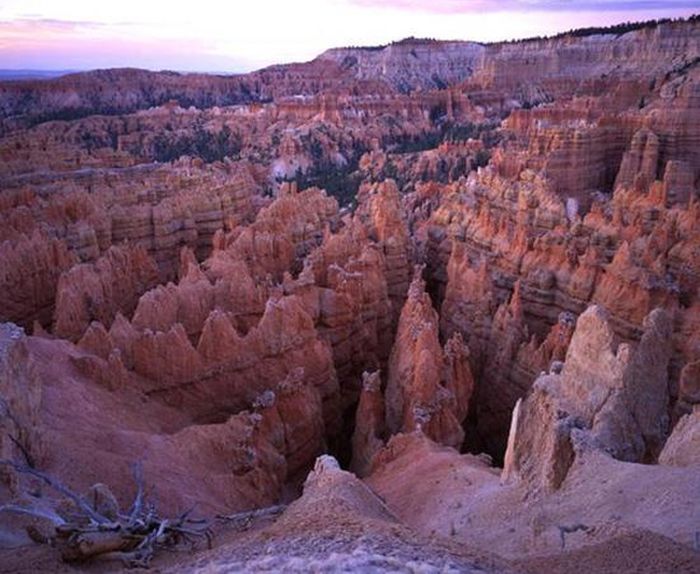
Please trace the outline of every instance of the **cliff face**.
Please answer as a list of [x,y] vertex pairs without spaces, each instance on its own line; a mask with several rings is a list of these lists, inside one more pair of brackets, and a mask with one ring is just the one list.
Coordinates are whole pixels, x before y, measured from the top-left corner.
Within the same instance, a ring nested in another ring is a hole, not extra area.
[[142,248],[127,248],[111,247],[94,265],[84,264],[75,266],[61,276],[57,288],[54,331],[59,337],[75,341],[79,339],[92,321],[96,320],[109,325],[118,311],[129,316],[133,311],[140,295],[156,284],[158,271],[154,262]]
[[602,34],[580,37],[569,37],[487,45],[468,42],[450,42],[410,39],[375,48],[345,48],[328,50],[319,56],[319,60],[333,61],[354,74],[355,78],[365,80],[383,80],[399,91],[445,87],[466,81],[475,88],[496,91],[530,101],[558,97],[557,91],[591,90],[596,82],[604,84],[607,77],[614,73],[615,81],[652,77],[666,71],[666,62],[673,61],[680,68],[696,59],[700,53],[697,37],[698,24],[665,23],[657,26],[620,34]]
[[[348,75],[340,68],[330,62],[326,65],[305,65],[275,66],[246,75],[216,76],[201,74],[182,74],[174,72],[154,72],[136,69],[111,69],[72,74],[44,81],[5,82],[0,87],[0,113],[5,120],[2,124],[3,131],[11,131],[46,121],[71,119],[98,114],[108,115],[129,113],[175,101],[184,107],[208,108],[264,101],[274,98],[302,93],[309,94],[336,87]],[[119,91],[113,88],[119,84]]]
[[621,34],[602,34],[487,45],[469,42],[408,39],[375,48],[339,48],[328,50],[311,62],[271,67],[248,74],[233,76],[215,76],[129,69],[105,70],[68,75],[46,81],[16,81],[0,84],[0,116],[4,133],[49,120],[71,119],[96,114],[124,114],[176,101],[183,107],[209,108],[261,102],[292,96],[360,90],[366,93],[408,93],[418,90],[443,89],[466,81],[475,97],[485,102],[512,99],[538,104],[570,93],[595,94],[606,88],[619,89],[621,81],[641,81],[636,96],[638,101],[642,84],[672,69],[679,70],[693,63],[700,53],[697,21],[664,23]]
[[359,80],[384,80],[393,88],[403,92],[408,92],[418,89],[443,88],[468,78],[481,64],[488,49],[478,43],[425,41],[407,39],[384,47],[372,48],[345,48],[328,50],[319,56],[319,60],[333,61],[351,73]]
[[560,373],[551,373],[538,378],[530,395],[514,409],[504,472],[504,480],[531,481],[535,489],[558,489],[565,479],[573,461],[576,444],[585,441],[619,459],[633,462],[655,460],[668,435],[668,376],[670,318],[664,311],[656,310],[646,318],[644,335],[638,345],[615,344],[614,335],[604,310],[594,305],[580,316]]
[[[94,276],[113,273],[106,268],[117,265],[120,269],[114,281],[123,282],[122,273],[132,273],[121,268],[147,263],[117,262],[109,248],[126,242],[145,251],[136,258],[151,257],[157,266],[137,279],[126,279],[140,284],[131,298],[155,283],[154,274],[161,280],[174,278],[177,273],[179,250],[184,245],[190,246],[200,258],[210,252],[214,231],[248,219],[256,211],[252,200],[258,188],[244,165],[229,165],[213,169],[186,162],[174,169],[155,166],[118,171],[96,170],[83,174],[64,187],[58,182],[49,180],[26,187],[15,187],[13,182],[7,191],[10,207],[0,216],[4,223],[2,248],[7,251],[3,293],[5,300],[0,316],[28,327],[36,320],[46,327],[53,312],[53,300],[65,282],[89,283]],[[82,272],[80,280],[60,277],[61,273],[77,262],[95,265],[94,272],[72,270],[72,276]],[[61,336],[80,336],[65,322],[76,320],[58,316],[67,311],[55,310]],[[84,311],[83,327],[102,312],[96,308],[90,312]],[[95,306],[110,305],[95,293]],[[114,289],[130,289],[115,283]],[[127,304],[130,313],[134,302]]]
[[577,38],[567,37],[488,46],[479,70],[474,74],[473,81],[487,89],[525,89],[526,83],[530,90],[556,90],[558,86],[567,92],[593,85],[614,75],[616,84],[620,86],[620,80],[637,79],[641,77],[653,77],[665,71],[669,61],[681,68],[696,59],[700,48],[697,37],[698,22],[689,25],[682,23],[666,23],[621,34],[600,34]]

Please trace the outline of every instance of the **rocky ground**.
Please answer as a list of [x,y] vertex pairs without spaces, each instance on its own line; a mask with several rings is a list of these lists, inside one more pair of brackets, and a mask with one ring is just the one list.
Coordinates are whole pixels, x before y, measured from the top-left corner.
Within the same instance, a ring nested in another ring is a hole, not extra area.
[[[241,77],[182,76],[118,70],[0,86],[0,458],[39,469],[81,494],[104,482],[123,515],[137,492],[131,465],[142,462],[146,494],[164,516],[186,511],[214,520],[215,549],[155,554],[152,567],[166,571],[253,571],[694,572],[700,570],[700,471],[700,49],[697,19],[644,26],[621,34],[578,35],[500,45],[404,41],[377,50],[333,49],[308,64],[275,67]],[[41,519],[0,512],[0,562],[4,571],[72,571],[56,547],[32,544],[25,530],[44,540],[70,513],[57,493],[10,466],[0,468],[0,502],[53,514]],[[276,515],[251,519],[246,530],[213,517],[290,504]],[[119,570],[119,560],[78,566],[87,571]],[[125,88],[101,103],[115,77]]]

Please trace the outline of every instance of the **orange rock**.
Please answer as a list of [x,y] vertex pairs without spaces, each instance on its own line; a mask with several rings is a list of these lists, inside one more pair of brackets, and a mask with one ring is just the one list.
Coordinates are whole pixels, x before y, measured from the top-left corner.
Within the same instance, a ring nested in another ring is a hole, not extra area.
[[359,191],[358,196],[363,204],[359,211],[361,219],[366,219],[370,235],[377,240],[384,254],[386,267],[385,272],[389,297],[392,303],[394,324],[397,323],[410,281],[410,268],[412,257],[412,248],[407,226],[405,219],[402,215],[402,209],[398,189],[392,180],[386,180],[380,184]]
[[0,318],[4,321],[13,321],[28,327],[36,320],[45,327],[50,324],[55,293],[61,273],[75,264],[76,258],[67,248],[63,241],[48,238],[37,230],[30,236],[21,236],[14,240],[0,243],[0,305]]
[[390,359],[386,390],[386,419],[388,431],[392,434],[420,429],[437,442],[457,447],[461,445],[465,435],[461,425],[467,412],[473,383],[468,363],[468,354],[459,338],[449,341],[446,352],[440,347],[438,336],[438,317],[425,290],[425,284],[421,278],[422,268],[417,267],[400,319],[396,338]]
[[380,372],[363,373],[362,389],[355,416],[355,427],[352,439],[352,456],[351,469],[357,476],[362,477],[368,475],[372,467],[373,459],[376,454],[384,446],[385,424],[385,407],[381,387]]
[[93,264],[85,264],[74,266],[60,277],[57,289],[54,317],[54,334],[59,337],[75,341],[79,340],[92,320],[97,321],[109,326],[118,311],[128,316],[134,311],[139,297],[156,284],[158,272],[154,262],[143,248],[112,247]]

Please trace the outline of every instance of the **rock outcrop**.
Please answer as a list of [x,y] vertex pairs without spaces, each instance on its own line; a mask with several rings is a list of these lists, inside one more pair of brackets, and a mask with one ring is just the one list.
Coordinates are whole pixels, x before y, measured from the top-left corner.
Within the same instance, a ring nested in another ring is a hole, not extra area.
[[541,376],[534,384],[532,392],[523,400],[518,401],[513,413],[504,469],[504,480],[517,480],[527,482],[537,489],[555,490],[561,486],[574,460],[576,441],[590,444],[622,461],[655,461],[668,434],[669,408],[667,372],[670,353],[670,319],[664,311],[656,310],[647,317],[644,335],[638,345],[618,344],[609,323],[607,314],[599,307],[593,305],[579,318],[561,372]]
[[[5,460],[25,459],[29,464],[39,464],[44,461],[46,453],[43,432],[39,424],[39,411],[43,398],[42,386],[36,375],[36,370],[26,344],[26,337],[22,329],[11,323],[1,323],[0,328],[0,427],[2,434],[0,441],[0,456]],[[15,492],[18,487],[17,477],[5,466],[0,475],[1,480]]]
[[362,477],[368,475],[372,467],[372,462],[375,455],[384,446],[385,426],[385,406],[381,387],[380,372],[363,374],[362,390],[355,417],[355,427],[352,439],[352,459],[350,468],[357,476]]
[[142,247],[132,248],[112,247],[93,264],[81,264],[73,267],[59,278],[56,297],[53,332],[56,336],[73,341],[80,339],[91,322],[98,321],[105,325],[111,325],[117,311],[129,316],[133,312],[140,296],[157,283],[158,270],[154,262]]
[[[458,453],[453,449],[435,444],[421,433],[407,435],[396,435],[378,455],[376,468],[366,481],[397,517],[424,535],[457,542],[462,548],[487,548],[503,557],[515,560],[527,571],[541,571],[543,562],[569,572],[575,569],[583,556],[587,567],[594,562],[601,569],[612,567],[617,570],[650,568],[670,571],[696,568],[697,559],[692,548],[698,511],[691,501],[700,479],[695,469],[619,462],[596,449],[581,449],[561,489],[552,495],[534,498],[531,489],[519,484],[499,484],[499,469],[492,467],[486,457]],[[503,535],[503,522],[508,524],[508,536]],[[629,500],[644,500],[644,504],[630,504]]]
[[412,254],[412,247],[406,220],[402,215],[402,211],[399,192],[393,180],[388,180],[378,185],[358,191],[358,198],[361,203],[358,213],[360,219],[366,222],[370,236],[376,240],[384,253],[385,263],[385,273],[389,298],[392,304],[393,325],[396,325],[403,306],[410,281]]
[[[90,274],[93,282],[108,282],[108,267],[138,265],[127,262],[117,264],[115,257],[107,253],[110,247],[126,243],[136,251],[140,248],[157,263],[158,281],[176,278],[180,248],[189,245],[201,259],[210,254],[214,232],[246,221],[254,212],[252,198],[256,191],[255,183],[244,167],[239,165],[220,166],[216,169],[203,169],[194,162],[182,162],[177,168],[134,168],[115,175],[108,170],[91,171],[74,179],[69,187],[52,193],[57,181],[38,181],[35,187],[41,190],[21,204],[0,212],[0,220],[9,224],[8,237],[2,237],[4,284],[3,293],[6,300],[0,312],[0,318],[17,322],[28,328],[37,320],[45,327],[51,326],[51,319],[60,320],[60,335],[75,339],[90,318],[111,316],[119,302],[105,300],[104,316],[97,308],[91,313],[77,310],[78,303],[70,302],[71,314],[81,314],[81,318],[58,317],[70,311],[54,309],[61,274],[80,261],[89,265],[74,273]],[[122,288],[134,291],[123,304],[131,312],[134,299],[155,282],[150,276],[128,279],[142,285]],[[89,277],[66,279],[63,283],[90,283]],[[90,296],[102,300],[111,296],[94,292]],[[137,255],[141,266],[145,265],[144,255]],[[30,264],[31,271],[23,271]]]
[[37,231],[30,236],[21,236],[15,240],[4,241],[0,245],[0,251],[3,263],[0,269],[0,279],[2,286],[0,293],[3,320],[30,326],[36,321],[47,326],[51,321],[55,294],[60,275],[76,263],[76,258],[67,248],[64,242],[59,240],[50,240]]
[[696,466],[700,465],[700,410],[696,407],[691,414],[686,415],[679,420],[659,456],[659,464],[675,466]]
[[474,384],[468,361],[469,353],[458,335],[448,341],[443,351],[438,338],[438,316],[433,308],[422,278],[422,267],[417,267],[401,314],[397,333],[389,364],[386,391],[386,422],[388,432],[392,434],[420,429],[437,442],[459,448],[465,438],[462,424],[469,410],[469,404]]

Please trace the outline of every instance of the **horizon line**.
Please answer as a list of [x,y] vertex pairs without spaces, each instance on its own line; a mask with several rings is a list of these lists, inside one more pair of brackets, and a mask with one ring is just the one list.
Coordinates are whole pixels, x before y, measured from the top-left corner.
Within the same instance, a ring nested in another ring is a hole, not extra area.
[[[53,74],[52,79],[66,75],[73,74],[112,70],[135,70],[156,73],[172,72],[170,73],[228,76],[242,75],[263,70],[271,67],[307,63],[312,61],[328,51],[348,49],[369,50],[378,50],[409,41],[443,43],[470,43],[485,46],[497,46],[503,44],[552,40],[589,30],[600,30],[601,35],[616,34],[614,29],[623,26],[637,26],[636,30],[661,24],[688,23],[700,19],[700,11],[684,17],[665,17],[648,20],[630,20],[604,26],[587,26],[565,30],[542,36],[525,36],[493,41],[480,41],[465,39],[439,39],[428,37],[421,37],[409,36],[378,45],[356,45],[334,46],[327,47],[310,60],[273,63],[253,70],[241,71],[179,69],[162,67],[144,67],[126,64],[106,67],[51,68],[0,68],[0,80],[22,80],[21,75],[42,74]],[[2,73],[11,74],[18,74],[17,78],[2,78]],[[29,77],[25,79],[42,79]]]

